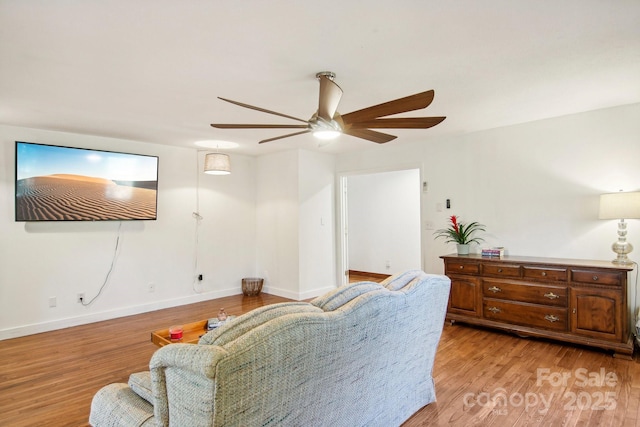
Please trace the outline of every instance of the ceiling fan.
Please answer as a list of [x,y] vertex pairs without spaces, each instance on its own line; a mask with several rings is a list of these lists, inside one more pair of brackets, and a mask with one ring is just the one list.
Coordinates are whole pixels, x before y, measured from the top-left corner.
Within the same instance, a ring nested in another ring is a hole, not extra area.
[[424,129],[432,127],[443,121],[447,117],[419,117],[397,118],[381,118],[388,116],[410,111],[422,109],[430,105],[434,97],[434,91],[430,90],[369,107],[341,115],[337,110],[343,91],[334,81],[336,75],[332,72],[320,72],[315,75],[320,84],[318,109],[309,120],[305,120],[270,110],[220,97],[219,99],[239,106],[294,120],[305,124],[211,124],[212,127],[224,129],[304,129],[300,131],[259,141],[263,143],[311,132],[320,139],[331,139],[343,134],[349,135],[381,144],[394,140],[396,136],[371,129]]

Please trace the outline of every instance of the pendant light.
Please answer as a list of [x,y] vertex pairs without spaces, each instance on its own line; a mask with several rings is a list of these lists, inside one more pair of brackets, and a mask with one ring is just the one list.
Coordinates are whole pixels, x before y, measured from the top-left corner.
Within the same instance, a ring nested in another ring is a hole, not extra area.
[[230,157],[229,159],[229,155],[217,152],[206,154],[205,158],[204,167],[204,173],[214,175],[227,175],[231,173]]

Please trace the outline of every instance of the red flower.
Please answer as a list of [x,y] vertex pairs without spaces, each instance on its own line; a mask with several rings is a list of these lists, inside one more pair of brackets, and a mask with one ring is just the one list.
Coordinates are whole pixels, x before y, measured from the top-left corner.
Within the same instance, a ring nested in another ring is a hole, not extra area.
[[453,214],[450,218],[450,220],[456,233],[459,233],[459,229],[457,219],[458,218],[454,215]]

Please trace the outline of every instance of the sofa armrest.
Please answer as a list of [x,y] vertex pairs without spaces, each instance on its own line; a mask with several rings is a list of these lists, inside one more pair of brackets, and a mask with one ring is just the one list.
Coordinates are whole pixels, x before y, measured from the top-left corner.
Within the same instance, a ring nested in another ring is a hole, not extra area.
[[163,347],[156,351],[152,357],[150,363],[150,370],[172,367],[190,370],[194,372],[208,377],[213,378],[216,365],[219,360],[227,355],[228,352],[222,347],[211,345],[172,344]]
[[112,383],[100,389],[94,396],[91,403],[91,408],[89,416],[89,425],[96,427],[131,426],[141,427],[146,426],[151,427],[156,425],[152,404],[143,399],[124,383]]
[[154,404],[154,414],[160,425],[188,425],[209,426],[213,420],[213,398],[215,394],[215,373],[218,362],[227,355],[227,351],[221,347],[213,345],[172,344],[161,348],[155,352],[150,361],[150,367]]

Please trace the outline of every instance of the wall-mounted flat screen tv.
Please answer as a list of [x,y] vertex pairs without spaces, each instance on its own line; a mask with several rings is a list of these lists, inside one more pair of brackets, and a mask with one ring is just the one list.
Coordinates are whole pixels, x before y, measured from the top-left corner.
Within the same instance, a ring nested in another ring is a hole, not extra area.
[[85,221],[124,220],[155,220],[157,216],[157,197],[158,157],[153,156],[40,144],[16,141],[15,196],[15,221]]

